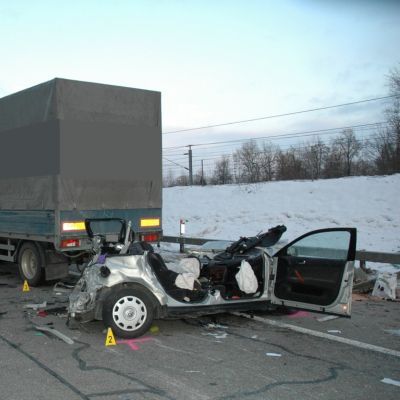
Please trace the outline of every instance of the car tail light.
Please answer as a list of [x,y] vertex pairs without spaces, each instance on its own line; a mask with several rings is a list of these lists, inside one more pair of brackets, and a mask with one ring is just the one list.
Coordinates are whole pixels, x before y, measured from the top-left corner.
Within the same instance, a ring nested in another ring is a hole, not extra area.
[[62,231],[64,232],[77,231],[81,231],[86,229],[84,221],[64,221],[66,222],[62,222]]
[[61,248],[65,248],[80,247],[80,239],[65,239],[61,241]]
[[139,237],[141,237],[141,241],[152,242],[158,242],[159,240],[159,234],[155,233],[150,233],[146,234],[143,234]]

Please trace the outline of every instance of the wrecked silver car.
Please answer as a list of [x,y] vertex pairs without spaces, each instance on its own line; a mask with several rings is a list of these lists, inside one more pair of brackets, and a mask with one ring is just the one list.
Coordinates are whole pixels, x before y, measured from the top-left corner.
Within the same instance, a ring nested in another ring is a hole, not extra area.
[[[241,238],[213,257],[186,257],[178,263],[166,265],[161,255],[145,242],[132,241],[133,234],[127,221],[112,219],[93,219],[85,221],[87,231],[93,245],[93,256],[71,294],[69,302],[69,318],[79,321],[103,320],[105,326],[110,327],[118,337],[133,338],[143,335],[150,327],[154,319],[183,314],[262,309],[274,304],[350,317],[354,262],[356,247],[356,228],[337,228],[317,230],[306,234],[286,245],[274,255],[269,254],[268,249],[279,240],[286,228],[280,225],[262,234],[248,238]],[[110,234],[104,226],[109,223],[122,225],[118,234]]]

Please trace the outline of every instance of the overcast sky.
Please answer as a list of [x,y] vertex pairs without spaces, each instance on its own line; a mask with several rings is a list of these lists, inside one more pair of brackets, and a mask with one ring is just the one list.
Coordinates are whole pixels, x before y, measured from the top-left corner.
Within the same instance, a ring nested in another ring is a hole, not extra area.
[[[259,1],[252,0],[144,1],[112,1],[90,0],[80,1],[0,0],[0,97],[56,77],[60,77],[162,91],[163,132],[217,123],[253,118],[387,95],[385,75],[400,63],[400,1],[372,0],[315,0]],[[164,136],[164,147],[230,138],[238,138],[376,122],[383,119],[383,102],[377,102],[355,107],[225,127]]]

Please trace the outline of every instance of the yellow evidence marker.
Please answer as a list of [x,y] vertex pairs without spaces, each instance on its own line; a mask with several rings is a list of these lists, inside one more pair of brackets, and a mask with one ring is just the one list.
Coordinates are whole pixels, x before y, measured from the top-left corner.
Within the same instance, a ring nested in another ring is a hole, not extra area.
[[30,288],[26,279],[23,284],[23,286],[22,291],[25,292],[29,292],[30,290]]
[[108,328],[105,342],[105,346],[110,346],[115,345],[117,344],[113,333],[111,328]]

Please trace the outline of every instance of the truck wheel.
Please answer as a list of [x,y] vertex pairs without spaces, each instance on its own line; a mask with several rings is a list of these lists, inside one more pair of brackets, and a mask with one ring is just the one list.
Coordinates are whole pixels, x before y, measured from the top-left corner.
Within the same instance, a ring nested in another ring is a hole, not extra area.
[[155,305],[151,295],[146,288],[139,286],[120,288],[110,294],[106,299],[103,306],[103,322],[106,328],[111,327],[114,333],[121,338],[135,338],[144,334],[151,326],[154,316]]
[[43,260],[40,252],[36,245],[33,243],[26,242],[21,246],[18,257],[18,262],[19,272],[22,279],[27,281],[30,286],[38,286],[43,279],[44,275]]

